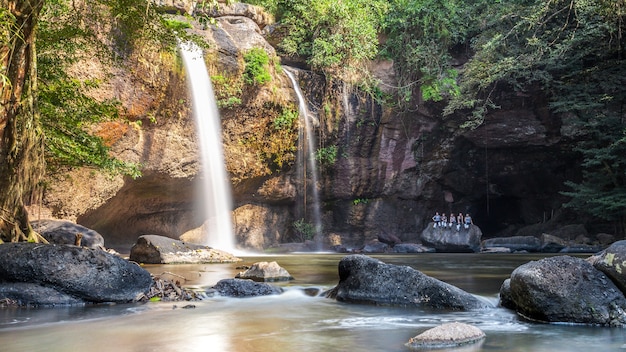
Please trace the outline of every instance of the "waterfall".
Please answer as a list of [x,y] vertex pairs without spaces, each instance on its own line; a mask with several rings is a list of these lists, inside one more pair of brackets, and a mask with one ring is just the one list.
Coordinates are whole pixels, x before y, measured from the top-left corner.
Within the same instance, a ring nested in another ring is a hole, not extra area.
[[[312,221],[314,228],[315,239],[318,245],[318,249],[322,249],[320,241],[322,232],[320,204],[318,186],[318,169],[315,157],[315,150],[316,144],[315,137],[312,126],[311,117],[308,113],[308,111],[303,94],[293,72],[288,69],[284,68],[284,71],[290,79],[298,101],[300,122],[298,156],[297,165],[298,169],[297,174],[302,183],[303,201],[304,213],[306,214],[308,206],[312,207],[313,217]],[[307,205],[310,188],[310,197],[313,204]],[[307,184],[307,174],[309,175],[311,182]],[[301,129],[304,125],[304,131]]]
[[220,118],[212,86],[201,49],[193,43],[181,43],[180,48],[187,76],[187,80],[192,97],[193,114],[196,121],[200,149],[203,179],[203,193],[206,221],[203,226],[204,236],[207,245],[217,249],[232,252],[235,248],[235,240],[231,216],[232,198],[226,171],[222,147],[221,128]]

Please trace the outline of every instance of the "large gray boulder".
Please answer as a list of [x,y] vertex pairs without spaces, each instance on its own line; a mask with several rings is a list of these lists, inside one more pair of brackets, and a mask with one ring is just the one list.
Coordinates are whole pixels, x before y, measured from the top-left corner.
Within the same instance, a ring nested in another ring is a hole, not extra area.
[[156,235],[143,235],[138,238],[136,243],[131,249],[130,256],[130,260],[140,263],[153,264],[180,264],[203,263],[224,263],[241,261],[242,260],[229,253],[206,246],[176,240],[168,237]]
[[425,246],[435,248],[437,252],[480,252],[482,232],[478,226],[472,225],[466,230],[462,225],[458,232],[456,228],[438,227],[434,227],[434,223],[430,223],[422,232],[420,236],[422,242]]
[[10,286],[14,283],[28,283],[51,288],[64,294],[87,302],[129,302],[148,292],[153,281],[149,272],[135,264],[120,257],[101,250],[65,245],[57,245],[30,243],[8,243],[0,245],[0,286]]
[[59,220],[45,219],[30,222],[32,227],[36,231],[52,244],[65,244],[72,245],[76,244],[77,238],[77,234],[80,238],[79,245],[86,247],[100,249],[104,248],[104,238],[98,232],[78,224],[69,221]]
[[327,297],[345,302],[400,306],[428,307],[437,309],[464,310],[487,308],[488,305],[474,296],[458,288],[428,276],[408,266],[398,266],[384,263],[376,259],[363,255],[350,255],[343,258],[338,264],[339,278],[339,284],[327,293]]
[[6,283],[4,282],[0,284],[0,299],[4,300],[8,299],[20,306],[48,306],[71,305],[82,305],[89,302],[53,288],[34,283],[16,282]]
[[610,278],[622,292],[622,293],[626,295],[626,240],[622,240],[614,243],[604,250],[592,256],[587,259],[594,267],[602,272]]
[[250,297],[281,294],[284,291],[280,288],[266,283],[258,282],[248,279],[224,279],[219,281],[216,285],[212,287],[212,292],[217,293],[222,296],[243,298],[246,297]]
[[560,322],[610,326],[624,326],[626,322],[626,297],[605,274],[596,269],[585,260],[568,256],[557,256],[527,263],[515,269],[512,274],[509,283],[502,288],[503,305],[514,309],[521,315],[531,320],[546,322]]

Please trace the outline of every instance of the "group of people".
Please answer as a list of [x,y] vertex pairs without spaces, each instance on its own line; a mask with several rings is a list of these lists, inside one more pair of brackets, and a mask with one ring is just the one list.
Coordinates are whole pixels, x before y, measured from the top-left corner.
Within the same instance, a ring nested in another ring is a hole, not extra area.
[[460,213],[456,216],[452,213],[450,215],[449,220],[445,213],[440,215],[437,211],[432,219],[434,222],[434,228],[440,227],[445,228],[451,228],[456,227],[456,231],[460,231],[461,225],[464,225],[464,228],[467,229],[473,224],[471,216],[467,213],[464,217],[462,213]]

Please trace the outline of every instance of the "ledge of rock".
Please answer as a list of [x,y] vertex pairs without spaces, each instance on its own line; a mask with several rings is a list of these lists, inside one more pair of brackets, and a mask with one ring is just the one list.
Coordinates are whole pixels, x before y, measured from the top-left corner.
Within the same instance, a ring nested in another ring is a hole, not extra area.
[[[0,245],[0,286],[10,299],[8,292],[21,288],[27,295],[21,298],[27,301],[22,304],[55,304],[51,289],[59,292],[58,303],[68,304],[77,303],[81,301],[94,303],[105,302],[131,302],[148,292],[153,281],[149,272],[135,264],[120,257],[101,250],[75,246],[31,243],[8,243]],[[37,297],[45,297],[46,293],[52,296],[39,302],[35,301]],[[31,284],[26,287],[24,283]]]
[[144,235],[139,237],[136,243],[131,249],[130,256],[130,260],[140,263],[151,264],[177,264],[210,263],[228,263],[241,261],[242,260],[229,253],[206,246],[184,242],[163,236],[155,235]]
[[293,280],[293,278],[286,269],[282,268],[277,262],[273,261],[274,262],[261,262],[255,263],[249,268],[243,272],[237,274],[236,278],[246,279],[250,279],[254,281],[260,281],[264,282],[273,281],[286,281]]
[[426,275],[408,266],[398,266],[384,263],[376,259],[363,255],[350,255],[343,258],[339,263],[339,275],[340,281],[336,287],[327,292],[327,297],[346,302],[375,304],[380,305],[427,307],[437,309],[461,310],[481,309],[491,307],[474,296],[456,287]]
[[474,326],[462,323],[454,322],[444,324],[425,331],[409,340],[405,345],[411,349],[420,349],[451,348],[475,343],[484,339],[486,335],[482,330]]
[[280,294],[284,291],[280,288],[266,283],[257,282],[247,279],[238,279],[224,279],[219,281],[216,285],[212,287],[212,291],[217,293],[222,296],[235,297],[249,297]]

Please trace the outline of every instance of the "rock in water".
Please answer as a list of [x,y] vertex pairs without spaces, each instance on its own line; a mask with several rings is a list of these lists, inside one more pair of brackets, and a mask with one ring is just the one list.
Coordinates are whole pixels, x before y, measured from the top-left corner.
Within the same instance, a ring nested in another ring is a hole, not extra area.
[[435,248],[437,252],[480,252],[482,233],[479,227],[475,225],[471,225],[467,230],[462,225],[459,231],[454,228],[434,227],[434,223],[430,223],[422,232],[420,236],[421,241],[425,246]]
[[363,303],[384,305],[426,307],[437,309],[458,310],[466,310],[486,308],[491,306],[472,295],[454,286],[428,276],[408,266],[398,266],[384,263],[376,259],[363,255],[350,255],[345,257],[340,261],[338,270],[340,280],[337,286],[328,292],[327,296],[344,302]]
[[279,294],[283,292],[281,288],[265,283],[256,282],[252,280],[244,279],[222,279],[212,289],[222,296],[235,297],[249,297]]
[[503,286],[502,296],[506,298],[506,306],[512,306],[521,315],[529,319],[546,322],[561,322],[611,326],[626,326],[626,297],[607,276],[583,259],[566,256],[557,256],[527,263],[515,269],[511,275],[508,287]]
[[254,263],[250,268],[243,272],[237,274],[236,278],[247,279],[251,279],[255,281],[284,281],[293,280],[293,278],[286,269],[279,266],[277,262],[273,261],[274,262],[262,262]]
[[474,326],[462,323],[454,322],[452,323],[447,323],[428,330],[410,339],[405,345],[412,349],[450,348],[475,343],[484,339],[486,336],[482,330]]
[[240,259],[229,253],[206,246],[176,240],[168,237],[155,235],[144,235],[139,237],[136,243],[131,249],[130,260],[141,263],[152,264],[174,264],[211,263],[225,263],[242,261]]
[[148,291],[153,281],[149,272],[135,264],[117,256],[101,250],[67,245],[53,245],[33,243],[8,243],[0,245],[0,280],[8,284],[12,282],[21,282],[32,283],[51,288],[71,296],[79,298],[88,302],[130,302]]
[[625,240],[615,242],[608,248],[594,255],[587,259],[595,268],[601,271],[611,279],[622,292],[622,293],[626,295],[626,240]]

